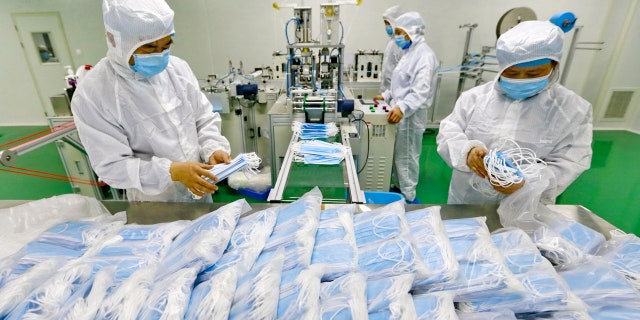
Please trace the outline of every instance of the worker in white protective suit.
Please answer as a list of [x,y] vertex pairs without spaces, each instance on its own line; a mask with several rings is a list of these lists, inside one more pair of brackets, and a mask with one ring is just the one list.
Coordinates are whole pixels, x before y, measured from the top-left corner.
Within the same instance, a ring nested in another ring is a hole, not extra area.
[[394,153],[393,178],[406,200],[411,203],[419,203],[416,197],[416,188],[419,177],[419,160],[422,147],[422,140],[427,121],[427,109],[432,103],[434,92],[434,82],[439,63],[434,51],[428,46],[424,37],[425,23],[418,12],[408,12],[396,18],[394,31],[395,35],[394,40],[397,46],[403,50],[403,55],[393,73],[390,88],[374,98],[376,100],[384,100],[391,108],[388,114],[388,123],[397,123]]
[[400,16],[403,12],[400,6],[396,5],[389,8],[382,15],[385,26],[385,30],[390,39],[388,41],[384,52],[382,66],[382,72],[380,86],[380,93],[384,92],[389,89],[390,89],[391,79],[393,72],[403,54],[403,50],[397,46],[394,40],[394,33],[395,19]]
[[206,181],[203,176],[218,180],[209,170],[216,163],[230,163],[230,146],[226,138],[221,135],[221,120],[204,94],[200,91],[198,81],[186,62],[169,54],[174,32],[174,13],[164,0],[105,0],[102,5],[108,50],[107,55],[90,71],[79,85],[72,100],[74,119],[82,142],[89,156],[92,166],[99,178],[112,187],[126,190],[129,201],[167,201],[188,202],[203,196],[201,201],[211,201],[211,196],[203,197],[218,190],[216,186]]
[[543,203],[554,203],[557,196],[565,190],[582,172],[589,168],[592,155],[592,107],[587,101],[558,83],[559,69],[563,45],[563,31],[548,21],[525,21],[501,35],[497,42],[496,53],[500,70],[493,81],[466,91],[458,99],[452,113],[441,122],[437,142],[437,151],[453,169],[449,191],[448,204],[497,204],[508,195],[522,188],[526,180],[507,188],[494,186],[496,192],[494,196],[476,190],[472,185],[474,174],[485,180],[487,175],[483,160],[489,149],[497,149],[507,138],[515,141],[520,147],[533,149],[537,157],[548,163],[541,175],[553,177],[539,199]]

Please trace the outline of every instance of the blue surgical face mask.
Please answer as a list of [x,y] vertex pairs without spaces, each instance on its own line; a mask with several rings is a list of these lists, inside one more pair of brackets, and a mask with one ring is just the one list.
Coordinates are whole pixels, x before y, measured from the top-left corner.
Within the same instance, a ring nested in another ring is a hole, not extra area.
[[401,36],[395,36],[394,41],[395,39],[395,42],[400,48],[404,50],[408,49],[411,45],[411,41],[410,40],[406,40],[404,35],[399,35]]
[[508,78],[501,76],[499,80],[500,85],[503,91],[510,97],[516,100],[520,100],[525,99],[531,97],[535,95],[541,91],[548,85],[548,81],[549,75],[535,78],[525,79],[514,79]]
[[392,26],[388,25],[389,26],[385,26],[386,33],[390,36],[392,36],[394,32],[394,31]]
[[147,77],[152,77],[163,71],[167,66],[169,61],[170,51],[168,48],[160,53],[142,54],[134,54],[134,63],[131,67],[133,70]]

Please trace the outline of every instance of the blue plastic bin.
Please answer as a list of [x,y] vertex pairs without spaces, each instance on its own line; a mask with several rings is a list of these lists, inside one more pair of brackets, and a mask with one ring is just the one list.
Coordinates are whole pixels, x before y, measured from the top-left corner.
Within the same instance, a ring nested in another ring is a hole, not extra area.
[[405,200],[402,194],[391,192],[369,191],[364,191],[365,198],[366,204],[387,204],[401,200]]
[[241,188],[235,191],[238,193],[242,195],[260,200],[265,200],[268,198],[271,187],[269,187],[264,191],[260,193],[250,189],[245,188]]

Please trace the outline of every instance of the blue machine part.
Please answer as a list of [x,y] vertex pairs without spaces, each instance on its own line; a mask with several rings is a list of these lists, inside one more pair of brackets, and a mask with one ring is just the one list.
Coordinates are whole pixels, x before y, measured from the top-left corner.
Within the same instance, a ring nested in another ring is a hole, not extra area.
[[577,18],[572,12],[561,12],[563,13],[558,13],[552,16],[549,21],[554,24],[561,28],[565,33],[567,33],[573,29],[575,25]]

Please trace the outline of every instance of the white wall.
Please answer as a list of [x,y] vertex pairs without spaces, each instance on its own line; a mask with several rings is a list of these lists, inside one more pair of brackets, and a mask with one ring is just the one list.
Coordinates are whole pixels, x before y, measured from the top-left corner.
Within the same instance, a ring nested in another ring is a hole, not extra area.
[[[608,41],[603,51],[577,51],[566,85],[595,104],[599,94],[592,94],[599,83],[590,80],[593,75],[606,74],[605,65],[596,61],[606,61],[611,54],[607,36],[615,32],[616,15],[625,14],[630,4],[639,0],[618,0],[614,1],[584,0],[579,2],[567,0],[511,1],[490,0],[478,1],[448,0],[402,0],[393,2],[378,0],[364,0],[360,6],[342,6],[341,18],[345,28],[344,43],[348,54],[360,49],[383,49],[387,39],[382,23],[381,14],[391,4],[400,4],[407,10],[416,10],[422,14],[427,24],[427,40],[445,66],[455,66],[461,62],[466,30],[458,26],[467,23],[478,23],[478,27],[474,30],[470,47],[470,52],[479,52],[484,45],[493,46],[496,40],[495,31],[497,22],[502,14],[513,7],[526,6],[534,10],[540,19],[547,19],[556,12],[573,11],[578,18],[578,25],[583,25],[580,41]],[[237,67],[242,60],[246,73],[254,68],[271,64],[271,55],[274,50],[285,51],[284,25],[292,15],[292,8],[282,8],[279,12],[271,7],[272,1],[254,0],[221,1],[217,0],[167,0],[175,12],[176,37],[172,53],[188,61],[198,77],[203,79],[209,74],[227,74],[229,59]],[[95,64],[105,53],[100,0],[3,0],[0,4],[0,35],[4,41],[4,48],[0,52],[0,58],[3,63],[0,75],[0,125],[46,124],[18,39],[11,22],[11,12],[28,12],[60,11],[75,64]],[[619,56],[628,66],[620,65],[621,70],[640,70],[637,60],[630,59],[638,48],[637,39],[633,45],[623,47],[626,53]],[[638,79],[622,71],[612,76],[612,83],[638,86]],[[443,103],[452,104],[455,97],[455,85],[445,83]],[[314,9],[315,37],[319,29],[318,3],[326,1],[303,1]],[[637,26],[628,36],[638,39]],[[564,43],[567,50],[571,39],[570,33]],[[82,54],[74,53],[78,48]],[[635,125],[640,126],[640,119]]]

